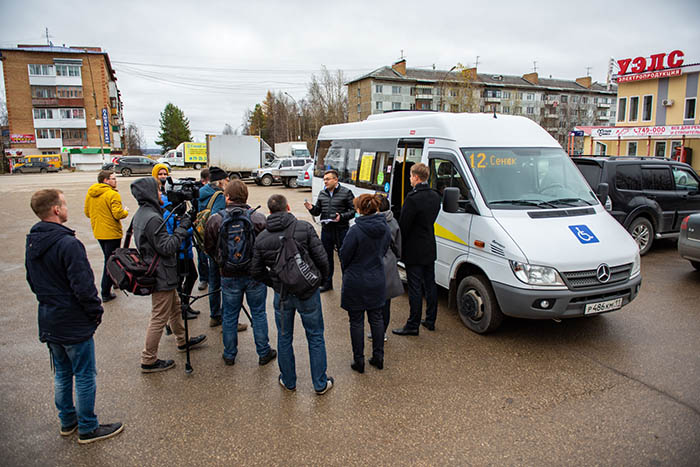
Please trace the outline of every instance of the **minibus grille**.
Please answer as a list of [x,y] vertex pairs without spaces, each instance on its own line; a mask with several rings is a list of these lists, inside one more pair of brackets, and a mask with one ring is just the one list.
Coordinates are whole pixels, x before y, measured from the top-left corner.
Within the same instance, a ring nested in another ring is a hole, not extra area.
[[632,267],[632,263],[610,267],[610,278],[606,283],[601,283],[597,278],[597,269],[567,272],[562,273],[563,278],[570,289],[584,289],[609,286],[613,284],[628,281]]

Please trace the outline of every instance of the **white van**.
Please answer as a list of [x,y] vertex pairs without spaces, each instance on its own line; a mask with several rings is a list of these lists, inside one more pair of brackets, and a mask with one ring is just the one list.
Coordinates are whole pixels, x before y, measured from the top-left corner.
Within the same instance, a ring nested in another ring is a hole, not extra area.
[[607,198],[607,185],[601,184],[596,195],[559,144],[542,128],[530,119],[508,115],[419,112],[402,112],[371,116],[364,122],[324,126],[320,132],[315,152],[314,197],[323,188],[322,175],[328,168],[338,171],[341,184],[348,186],[355,194],[385,192],[398,219],[404,198],[410,190],[409,171],[413,163],[424,162],[430,169],[429,185],[443,196],[443,204],[435,225],[437,246],[436,283],[449,290],[450,306],[455,305],[464,324],[478,334],[495,330],[506,316],[540,319],[558,319],[591,315],[617,310],[635,298],[641,285],[639,248],[625,229],[608,214],[598,198]]

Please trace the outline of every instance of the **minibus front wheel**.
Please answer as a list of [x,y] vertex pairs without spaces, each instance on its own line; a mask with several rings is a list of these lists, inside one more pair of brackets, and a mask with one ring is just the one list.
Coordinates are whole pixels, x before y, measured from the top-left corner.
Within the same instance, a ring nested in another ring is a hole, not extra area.
[[500,326],[504,318],[499,306],[494,292],[487,278],[481,275],[472,275],[462,279],[459,285],[457,293],[457,307],[460,318],[465,326],[477,333],[484,334],[494,331]]

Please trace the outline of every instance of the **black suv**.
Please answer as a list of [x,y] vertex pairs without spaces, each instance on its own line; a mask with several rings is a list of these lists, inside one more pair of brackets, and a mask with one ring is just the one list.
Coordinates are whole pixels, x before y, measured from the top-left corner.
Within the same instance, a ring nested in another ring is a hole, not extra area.
[[122,174],[122,176],[129,176],[132,174],[151,174],[153,167],[157,163],[153,160],[142,156],[126,156],[118,159],[118,160],[113,167],[114,172],[118,172]]
[[607,184],[609,201],[605,204],[611,215],[627,229],[639,245],[641,256],[648,252],[655,238],[677,237],[682,220],[691,213],[700,212],[700,178],[689,165],[664,158],[644,157],[619,157],[585,156],[572,159],[593,189],[599,192],[600,184]]

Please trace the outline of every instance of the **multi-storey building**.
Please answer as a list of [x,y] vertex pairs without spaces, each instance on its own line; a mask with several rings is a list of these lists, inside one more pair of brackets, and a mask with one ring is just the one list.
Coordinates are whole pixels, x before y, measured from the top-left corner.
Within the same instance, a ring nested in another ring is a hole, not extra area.
[[2,59],[10,137],[8,155],[19,152],[24,155],[39,154],[94,152],[98,153],[121,152],[123,125],[121,96],[116,84],[116,77],[107,53],[96,47],[68,47],[20,45],[16,48],[0,48],[0,61]]
[[673,157],[691,164],[696,171],[700,171],[700,117],[697,110],[698,95],[700,91],[700,63],[685,64],[683,52],[678,50],[667,53],[656,54],[646,57],[618,60],[620,72],[612,78],[618,83],[617,104],[617,122],[614,128],[580,127],[579,131],[584,133],[584,148],[586,154]]
[[536,72],[518,76],[478,73],[475,67],[455,71],[414,69],[406,67],[406,61],[402,59],[391,66],[385,66],[365,75],[347,82],[349,121],[360,121],[372,114],[402,110],[424,110],[456,112],[494,112],[525,116],[536,121],[562,143],[566,144],[568,132],[577,125],[614,125],[616,88],[592,82],[590,77],[567,80],[540,78]]

